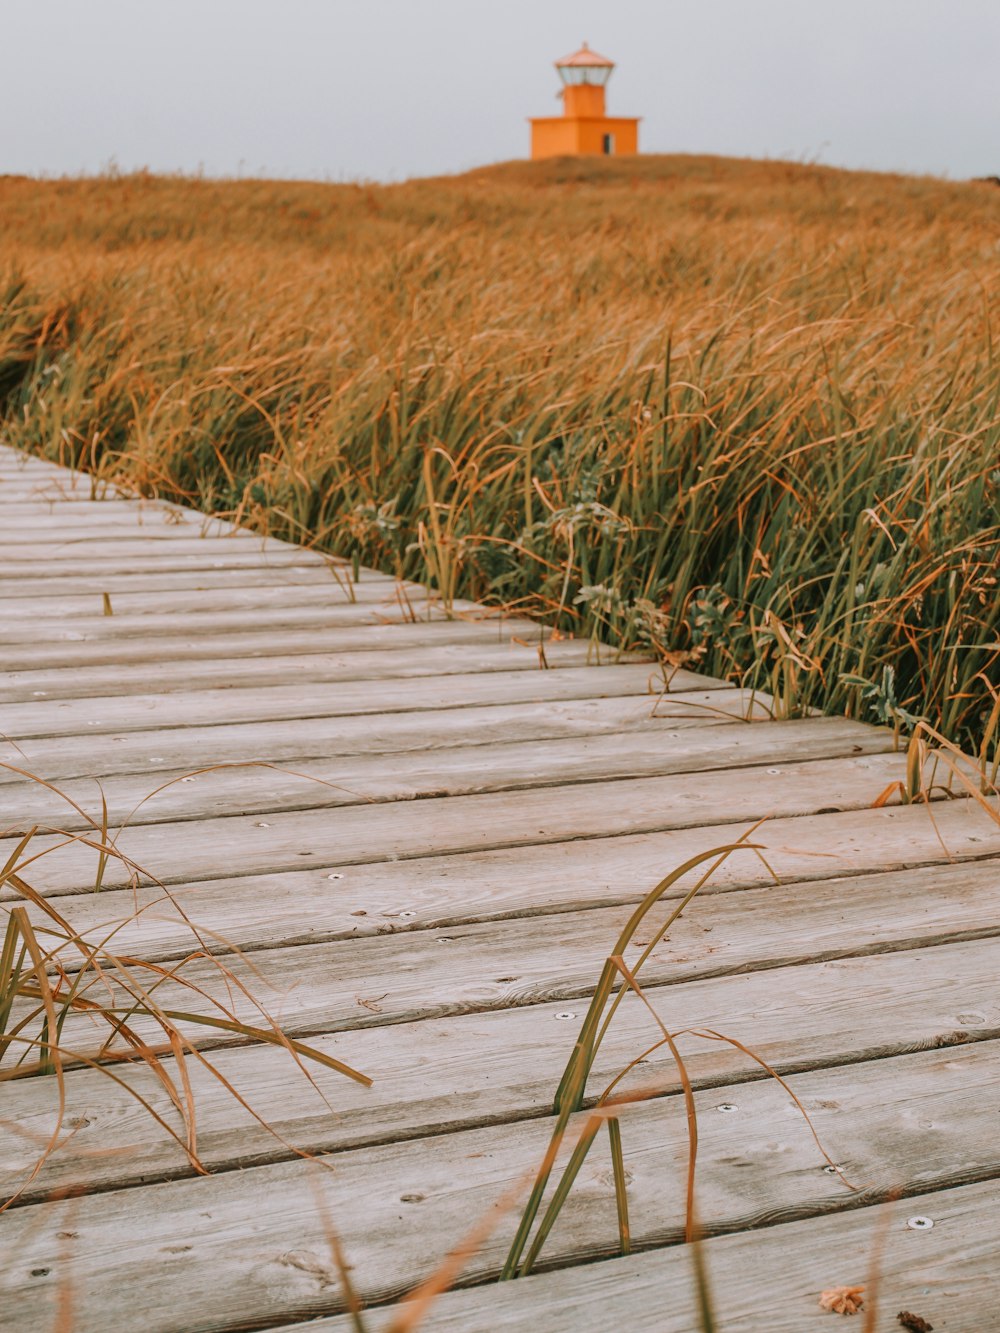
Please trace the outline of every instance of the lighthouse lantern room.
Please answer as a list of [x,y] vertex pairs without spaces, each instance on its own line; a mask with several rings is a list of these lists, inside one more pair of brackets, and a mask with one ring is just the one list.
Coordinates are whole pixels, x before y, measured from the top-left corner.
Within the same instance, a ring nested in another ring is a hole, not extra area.
[[606,115],[606,86],[614,67],[614,62],[592,50],[584,43],[580,50],[554,64],[563,85],[560,93],[563,103],[562,116],[531,118],[532,159],[564,155],[612,155],[635,154],[638,150],[638,118],[613,118]]

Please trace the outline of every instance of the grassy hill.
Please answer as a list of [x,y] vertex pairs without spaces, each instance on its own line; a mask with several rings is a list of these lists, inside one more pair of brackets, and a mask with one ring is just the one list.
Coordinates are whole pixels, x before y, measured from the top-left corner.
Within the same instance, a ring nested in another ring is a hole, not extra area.
[[1000,682],[1000,374],[1000,191],[994,185],[845,172],[824,167],[675,156],[504,164],[458,176],[389,186],[128,176],[46,181],[0,177],[0,411],[7,441],[301,540],[436,583],[443,593],[512,604],[574,633],[651,646],[714,671],[779,690],[785,707],[917,713],[968,745],[982,741]]

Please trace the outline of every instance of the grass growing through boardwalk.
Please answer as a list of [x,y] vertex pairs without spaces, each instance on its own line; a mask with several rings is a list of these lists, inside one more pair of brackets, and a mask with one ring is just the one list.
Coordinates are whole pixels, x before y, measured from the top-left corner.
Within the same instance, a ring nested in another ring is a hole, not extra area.
[[977,745],[1000,668],[1000,387],[995,348],[1000,302],[1000,193],[993,187],[711,159],[650,158],[627,162],[514,164],[461,177],[381,188],[129,177],[42,183],[6,178],[0,189],[0,409],[10,442],[286,535],[437,585],[442,594],[515,604],[575,633],[652,646],[773,692],[789,713],[811,705],[858,715],[920,715],[949,738]]
[[[0,911],[5,926],[0,943],[0,1085],[14,1079],[52,1077],[55,1112],[52,1127],[43,1142],[20,1130],[25,1147],[23,1179],[18,1189],[0,1201],[0,1212],[15,1203],[75,1132],[67,1073],[74,1068],[97,1069],[117,1084],[179,1147],[192,1170],[207,1175],[198,1152],[198,1111],[186,1063],[195,1060],[261,1124],[267,1126],[213,1064],[211,1054],[200,1048],[206,1038],[255,1041],[285,1048],[305,1079],[311,1061],[369,1087],[371,1079],[337,1059],[287,1035],[227,964],[217,936],[207,940],[180,908],[191,935],[190,953],[176,963],[156,963],[119,948],[117,940],[134,918],[107,925],[98,939],[82,937],[71,925],[72,901],[47,898],[35,885],[44,884],[45,858],[62,846],[75,844],[93,851],[93,892],[100,892],[109,862],[118,861],[135,884],[150,875],[121,852],[109,827],[106,805],[101,819],[90,818],[74,801],[65,800],[89,825],[83,832],[66,833],[62,841],[36,849],[37,828],[28,829],[16,842],[0,869],[0,889],[15,896]],[[157,1110],[156,1101],[115,1073],[125,1064],[143,1065],[151,1074],[153,1087],[166,1094],[170,1114]],[[197,959],[210,959],[217,971],[228,1000],[210,997],[203,985],[187,979],[184,967]],[[260,1021],[252,1024],[238,1017],[239,999],[249,1001]],[[25,774],[52,791],[50,784]]]

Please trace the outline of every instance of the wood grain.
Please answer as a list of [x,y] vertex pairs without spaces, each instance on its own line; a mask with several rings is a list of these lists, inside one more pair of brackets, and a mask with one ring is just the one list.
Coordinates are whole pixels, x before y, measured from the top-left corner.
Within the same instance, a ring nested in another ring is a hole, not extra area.
[[[310,1084],[283,1050],[251,1045],[210,1051],[214,1074],[192,1059],[187,1068],[196,1101],[199,1155],[214,1170],[231,1170],[294,1156],[293,1149],[325,1152],[546,1115],[586,1007],[579,990],[589,993],[615,935],[585,934],[582,922],[579,956],[563,951],[564,975],[557,974],[558,957],[540,960],[537,941],[505,988],[490,983],[512,965],[512,952],[469,950],[483,968],[474,976],[441,978],[445,963],[432,955],[457,956],[462,944],[429,938],[408,956],[370,941],[352,951],[353,979],[317,975],[304,954],[297,1001],[275,956],[253,960],[285,989],[264,993],[271,1008],[318,1049],[364,1070],[376,1081],[367,1090],[317,1066]],[[697,969],[654,965],[643,983],[650,1002],[675,1032],[690,1027],[720,1031],[746,1044],[781,1074],[998,1038],[1000,1007],[992,980],[999,949],[993,936],[988,946],[956,944],[855,957],[824,964],[780,965],[780,970],[697,978]],[[122,1085],[94,1070],[78,1069],[66,1075],[67,1121],[76,1131],[32,1183],[26,1198],[41,1199],[57,1188],[98,1190],[192,1174],[184,1154],[166,1131],[151,1124],[132,1094],[142,1094],[179,1133],[183,1122],[157,1078],[137,1064],[117,1069]],[[594,1095],[656,1040],[656,1030],[644,1008],[627,1002],[619,1013],[595,1065],[591,1086]],[[761,1069],[730,1044],[689,1036],[680,1040],[690,1076],[698,1087],[753,1081]],[[41,1141],[51,1130],[59,1093],[54,1080],[31,1079],[6,1087],[4,1116]],[[675,1067],[662,1049],[649,1055],[630,1084],[665,1095],[680,1090]],[[23,1159],[11,1154],[0,1174],[0,1191],[14,1191]],[[861,926],[856,945],[878,948],[889,934]],[[373,970],[389,956],[405,959],[401,976]],[[389,994],[371,984],[375,976],[388,977]],[[801,936],[793,946],[808,959],[807,943]],[[242,1108],[230,1087],[257,1113]],[[718,921],[709,909],[697,921]],[[824,947],[845,947],[825,935]],[[669,973],[674,984],[655,984]],[[551,923],[539,928],[551,940]],[[84,1032],[81,1050],[94,1040]]]
[[[132,646],[176,635],[181,627],[185,636],[205,635],[214,637],[264,630],[317,628],[325,631],[336,627],[414,621],[429,622],[447,618],[434,595],[415,594],[405,598],[398,597],[390,584],[377,601],[352,603],[344,599],[299,606],[290,599],[275,606],[224,611],[191,611],[181,615],[152,613],[142,616],[106,616],[101,613],[67,619],[37,615],[34,619],[12,618],[5,628],[5,641],[13,646],[40,642],[71,644],[75,653],[78,645],[95,644],[113,645],[122,640]],[[475,604],[455,602],[456,615],[475,613]]]
[[536,642],[545,637],[538,627],[499,619],[482,619],[410,624],[405,623],[373,624],[330,629],[319,627],[288,629],[279,634],[256,631],[189,635],[181,623],[167,644],[159,637],[129,641],[85,641],[63,637],[61,642],[14,643],[5,649],[5,668],[14,671],[95,665],[118,669],[158,663],[167,655],[176,660],[285,656],[297,653],[344,652],[392,647],[402,655],[416,648],[457,643],[505,643],[514,636]]
[[60,622],[104,615],[102,598],[105,592],[111,598],[113,618],[145,620],[151,616],[202,614],[249,609],[289,606],[297,608],[333,606],[347,604],[377,606],[400,595],[420,604],[426,600],[424,590],[415,584],[373,577],[355,582],[346,576],[339,582],[331,573],[323,582],[297,586],[291,583],[270,587],[219,588],[198,590],[162,591],[151,597],[148,592],[101,588],[95,584],[87,594],[38,596],[32,592],[0,598],[0,613],[8,623],[20,620],[59,618]]
[[[543,1119],[349,1151],[315,1163],[298,1161],[90,1196],[83,1207],[70,1200],[16,1210],[4,1220],[10,1262],[0,1300],[0,1320],[13,1320],[29,1303],[39,1320],[47,1318],[61,1285],[72,1270],[78,1333],[138,1326],[152,1333],[189,1333],[193,1328],[232,1329],[338,1312],[344,1305],[325,1234],[330,1219],[342,1233],[355,1284],[366,1300],[393,1300],[428,1274],[449,1248],[541,1160],[550,1128]],[[932,1211],[926,1195],[1000,1175],[1000,1141],[996,1134],[995,1088],[1000,1075],[1000,1043],[984,1043],[792,1075],[789,1081],[825,1147],[857,1189],[822,1171],[824,1161],[808,1127],[773,1079],[696,1093],[700,1146],[697,1186],[702,1226],[712,1235],[853,1209],[901,1190]],[[687,1134],[682,1103],[676,1096],[626,1108],[621,1115],[633,1241],[638,1249],[676,1244],[682,1236]],[[610,1163],[603,1143],[595,1151],[545,1252],[548,1263],[562,1265],[614,1253],[616,1231]],[[463,1281],[486,1280],[497,1273],[515,1223],[509,1214],[465,1269]],[[59,1232],[71,1232],[72,1249],[60,1243]],[[733,1114],[719,1114],[719,1105],[736,1106]]]
[[[730,1333],[799,1333],[822,1325],[818,1298],[824,1288],[865,1284],[868,1307],[877,1302],[875,1333],[901,1333],[897,1313],[908,1309],[939,1330],[996,1330],[1000,1319],[993,1317],[1000,1246],[996,1233],[1000,1188],[994,1180],[903,1201],[706,1241],[704,1253],[718,1325]],[[609,1328],[627,1328],[630,1333],[691,1333],[700,1321],[690,1251],[676,1247],[538,1275],[520,1281],[445,1294],[420,1325],[421,1333],[524,1333],[526,1329],[569,1330],[578,1333],[606,1333]],[[398,1306],[365,1311],[367,1333],[387,1333]],[[307,1333],[353,1333],[349,1315],[310,1322]],[[932,1214],[934,1230],[916,1231],[906,1227],[907,1216]],[[306,1333],[304,1326],[281,1326],[288,1333]],[[872,1256],[877,1251],[880,1259],[873,1281]]]
[[[628,675],[604,676],[588,670],[592,683],[586,690],[571,685],[573,678],[551,679],[550,669],[602,665],[608,670],[638,660],[626,654],[596,651],[583,641],[563,640],[546,642],[543,670],[537,643],[514,635],[504,641],[430,642],[402,653],[395,650],[390,639],[370,649],[355,645],[351,652],[320,651],[237,658],[225,657],[225,643],[220,644],[220,656],[145,662],[141,672],[109,673],[105,666],[59,666],[49,669],[12,671],[0,678],[0,702],[18,702],[36,699],[118,698],[125,695],[154,693],[156,698],[205,689],[215,690],[251,686],[257,690],[304,685],[312,682],[410,680],[423,676],[477,676],[492,672],[529,671],[536,677],[535,697],[561,697],[560,690],[570,690],[569,697],[614,693],[616,680],[623,695],[638,692]],[[681,671],[671,678],[675,691],[721,688],[723,683]],[[662,691],[662,672],[650,662],[643,673],[633,673],[643,693]],[[490,690],[488,681],[478,688]]]
[[[556,844],[578,851],[580,842],[614,840],[626,835],[692,827],[703,828],[703,845],[716,845],[710,826],[779,815],[809,814],[818,808],[861,809],[872,804],[889,783],[904,776],[904,757],[893,753],[799,763],[795,748],[778,766],[731,772],[716,771],[519,791],[272,814],[266,820],[254,815],[127,827],[115,837],[115,847],[147,876],[171,884],[214,875],[254,874],[319,866],[341,866]],[[53,835],[38,834],[31,847],[45,859],[34,867],[36,889],[47,894],[92,891],[98,851]],[[109,888],[125,885],[136,872],[116,857],[107,863],[104,881]],[[0,842],[0,857],[13,850],[12,837]],[[757,729],[739,729],[749,737]]]
[[[376,684],[364,677],[311,682],[307,691],[300,684],[187,690],[120,697],[114,695],[0,705],[0,718],[9,738],[64,736],[59,754],[71,754],[74,748],[68,737],[87,738],[92,746],[96,735],[126,735],[133,730],[162,735],[177,728],[202,746],[214,736],[224,745],[228,729],[238,725],[245,740],[259,736],[253,754],[276,739],[275,732],[298,719],[380,717],[390,728],[423,711],[440,715],[458,709],[467,715],[467,724],[453,720],[474,743],[477,725],[490,717],[466,710],[489,708],[534,708],[534,720],[542,726],[548,713],[537,704],[602,700],[613,718],[617,706],[630,717],[650,718],[656,701],[649,693],[656,676],[646,663],[596,671],[588,668],[570,672],[538,670],[537,651],[528,646],[474,646],[465,661],[478,652],[498,668],[492,672],[459,672],[442,681],[427,673],[421,679],[384,677]],[[713,706],[709,691],[678,692],[654,710],[660,718],[683,713],[711,718]],[[725,691],[720,696],[720,713],[732,722],[751,712],[753,699],[741,692]],[[318,727],[319,746],[333,743],[340,731]],[[433,739],[432,719],[423,719],[429,745]],[[384,666],[391,670],[394,655],[386,653]],[[568,654],[561,659],[571,664],[581,657]]]
[[[744,823],[587,843],[513,849],[453,857],[430,857],[408,862],[402,877],[397,863],[369,864],[331,871],[327,868],[189,882],[168,889],[108,890],[61,899],[57,905],[85,935],[116,929],[116,947],[153,958],[184,956],[191,948],[191,934],[180,909],[204,931],[208,948],[215,941],[250,950],[416,930],[451,928],[471,923],[561,915],[559,929],[570,932],[577,912],[634,904],[669,871],[712,846],[731,842],[748,831]],[[768,821],[754,837],[766,850],[766,866],[752,851],[738,852],[717,868],[702,892],[702,903],[718,894],[772,886],[772,870],[783,883],[799,884],[797,905],[789,899],[790,929],[812,930],[813,913],[837,910],[843,877],[901,870],[912,872],[893,884],[921,883],[930,868],[941,874],[953,863],[958,874],[979,860],[987,884],[997,884],[1000,828],[969,801],[936,806],[933,822],[923,807],[902,807]],[[667,895],[674,900],[696,881],[692,874],[681,878]],[[983,928],[990,929],[994,917],[987,911]],[[923,905],[930,922],[939,914]]]
[[[642,697],[629,710],[572,706],[445,710],[445,720],[433,714],[399,715],[400,728],[371,728],[353,743],[304,739],[307,755],[327,749],[338,752],[320,759],[291,755],[282,769],[247,766],[203,772],[157,764],[152,777],[147,743],[139,772],[100,779],[100,795],[94,781],[111,766],[91,753],[92,779],[60,779],[58,793],[31,781],[3,786],[6,824],[81,829],[93,826],[67,802],[75,801],[97,820],[104,800],[111,825],[151,823],[445,797],[712,770],[721,763],[731,770],[770,762],[885,752],[888,736],[860,724],[833,718],[814,718],[805,723],[724,724],[715,714],[702,712],[673,721],[649,716],[650,704]],[[184,752],[189,765],[199,765],[211,751],[211,738]],[[21,766],[37,767],[30,741],[24,741]],[[489,737],[521,734],[526,740],[486,743]],[[259,740],[253,755],[274,754],[274,748],[261,749]]]

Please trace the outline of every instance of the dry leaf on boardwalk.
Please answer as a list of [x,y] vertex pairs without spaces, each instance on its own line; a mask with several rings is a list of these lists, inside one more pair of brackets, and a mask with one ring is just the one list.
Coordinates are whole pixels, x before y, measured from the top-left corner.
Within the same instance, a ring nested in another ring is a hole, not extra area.
[[846,1315],[855,1315],[862,1307],[864,1302],[863,1293],[865,1288],[861,1286],[848,1287],[842,1286],[823,1291],[820,1296],[819,1303],[822,1309],[831,1312]]
[[900,1311],[897,1316],[899,1324],[912,1333],[932,1333],[933,1326],[919,1315],[906,1311]]

